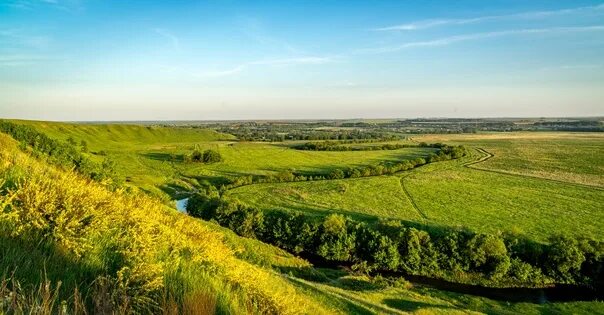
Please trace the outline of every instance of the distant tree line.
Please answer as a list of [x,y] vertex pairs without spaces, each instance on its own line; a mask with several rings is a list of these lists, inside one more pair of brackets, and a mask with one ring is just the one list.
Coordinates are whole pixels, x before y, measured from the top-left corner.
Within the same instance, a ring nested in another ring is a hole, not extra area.
[[604,282],[604,243],[587,239],[576,239],[564,237],[552,237],[547,244],[537,243],[518,236],[485,234],[451,228],[430,229],[404,226],[396,220],[372,225],[352,220],[341,215],[333,214],[323,217],[311,216],[296,212],[275,210],[266,213],[256,208],[221,199],[215,190],[209,193],[205,191],[196,194],[189,199],[187,210],[191,215],[206,220],[213,220],[245,237],[255,238],[294,253],[309,257],[317,257],[326,261],[349,264],[353,269],[368,272],[390,272],[441,278],[454,281],[494,286],[542,286],[554,283],[585,285],[602,289]]
[[69,138],[67,142],[63,142],[49,137],[43,133],[30,126],[15,123],[3,120],[0,120],[0,131],[9,135],[20,143],[21,149],[30,151],[33,156],[46,159],[51,163],[62,167],[66,169],[74,169],[80,173],[96,181],[101,181],[110,180],[110,186],[118,186],[121,181],[115,169],[115,163],[109,159],[105,159],[102,163],[98,163],[87,157],[84,153],[88,152],[88,147],[86,141],[81,141],[79,148],[73,138]]
[[311,126],[302,126],[286,125],[282,126],[276,125],[260,125],[258,126],[230,126],[219,128],[218,131],[234,135],[241,141],[256,141],[279,142],[294,140],[348,140],[371,139],[384,141],[400,139],[402,137],[391,132],[383,130],[367,129],[358,129],[348,130],[344,129],[328,130],[319,130],[311,128]]
[[440,143],[433,144],[421,143],[418,146],[425,147],[439,148],[437,152],[429,154],[426,158],[419,157],[414,159],[405,159],[395,163],[391,162],[383,162],[375,165],[352,167],[345,169],[335,169],[327,173],[299,173],[288,171],[283,171],[273,175],[259,176],[254,176],[250,175],[237,177],[231,180],[231,183],[222,186],[222,190],[230,189],[241,186],[259,183],[268,183],[293,182],[338,179],[355,178],[395,174],[395,173],[411,169],[430,163],[460,158],[467,155],[467,149],[463,146],[451,146]]

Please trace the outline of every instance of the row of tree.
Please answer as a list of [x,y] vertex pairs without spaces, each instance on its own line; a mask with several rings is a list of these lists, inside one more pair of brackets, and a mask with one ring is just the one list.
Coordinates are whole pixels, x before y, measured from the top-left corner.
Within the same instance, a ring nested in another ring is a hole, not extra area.
[[349,130],[337,129],[339,130],[315,129],[315,125],[283,124],[277,124],[273,125],[257,125],[235,126],[228,126],[219,128],[218,131],[234,135],[241,141],[256,141],[279,142],[294,140],[345,140],[374,139],[383,141],[400,139],[400,136],[394,135],[391,131],[371,129],[359,129]]
[[453,281],[470,282],[496,286],[541,286],[553,283],[578,284],[601,288],[604,283],[604,243],[591,240],[560,237],[551,238],[549,244],[540,244],[520,237],[473,233],[467,230],[418,228],[404,226],[394,221],[371,225],[354,221],[335,213],[325,217],[310,216],[288,211],[273,211],[265,213],[255,208],[223,200],[215,193],[203,191],[190,198],[186,209],[191,215],[206,220],[213,220],[245,237],[254,238],[277,246],[293,253],[313,257],[318,257],[326,261],[349,264],[356,270],[401,273],[441,278]]
[[288,171],[283,171],[273,175],[259,176],[254,176],[250,175],[237,177],[231,180],[231,183],[222,186],[224,190],[242,186],[259,183],[267,183],[290,182],[353,178],[386,175],[390,175],[399,172],[411,169],[430,163],[460,158],[467,155],[467,149],[463,146],[450,146],[442,144],[426,144],[426,146],[440,149],[424,158],[405,159],[395,163],[391,162],[383,162],[375,165],[365,166],[349,167],[346,169],[335,169],[327,173],[299,173]]
[[371,145],[360,146],[346,145],[346,143],[331,141],[325,141],[321,142],[309,142],[298,145],[293,146],[293,148],[298,150],[321,151],[366,151],[389,150],[395,150],[412,147],[417,147],[417,145],[411,144],[391,144],[387,143],[383,144]]
[[56,165],[69,169],[73,168],[80,173],[96,181],[108,181],[109,185],[115,187],[120,185],[121,181],[116,171],[114,162],[110,160],[106,159],[101,163],[94,162],[83,153],[88,151],[87,143],[82,141],[79,148],[75,143],[75,140],[71,139],[66,142],[50,138],[45,134],[30,126],[15,123],[3,120],[0,123],[0,132],[6,133],[19,142],[22,149],[30,151],[32,155],[39,158],[43,158]]

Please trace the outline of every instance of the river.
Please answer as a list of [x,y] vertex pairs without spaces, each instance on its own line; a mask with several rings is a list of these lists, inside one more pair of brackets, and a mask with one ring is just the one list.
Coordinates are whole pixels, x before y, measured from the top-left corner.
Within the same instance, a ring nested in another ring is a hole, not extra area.
[[177,210],[183,213],[187,213],[187,212],[186,208],[187,204],[189,198],[183,198],[185,199],[176,200],[176,206]]

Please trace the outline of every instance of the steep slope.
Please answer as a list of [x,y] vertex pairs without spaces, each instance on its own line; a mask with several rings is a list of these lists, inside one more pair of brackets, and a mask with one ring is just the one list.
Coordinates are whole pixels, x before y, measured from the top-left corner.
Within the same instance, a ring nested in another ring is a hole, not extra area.
[[[331,313],[272,271],[258,267],[236,257],[232,247],[225,243],[222,233],[200,221],[179,213],[144,195],[109,190],[72,172],[64,172],[20,152],[15,141],[0,133],[0,240],[4,246],[0,250],[0,268],[8,273],[3,278],[12,278],[10,282],[3,281],[3,287],[12,287],[18,295],[13,294],[14,305],[26,309],[45,303],[49,313],[55,313],[62,307],[69,308],[72,313],[84,307],[96,313],[111,309],[119,313],[132,311],[149,312],[170,311],[181,312],[206,310],[205,313],[224,312],[302,313]],[[44,279],[49,280],[49,286],[40,285]],[[55,300],[54,306],[43,301]],[[64,307],[57,300],[67,300]],[[50,292],[46,297],[43,290]]]

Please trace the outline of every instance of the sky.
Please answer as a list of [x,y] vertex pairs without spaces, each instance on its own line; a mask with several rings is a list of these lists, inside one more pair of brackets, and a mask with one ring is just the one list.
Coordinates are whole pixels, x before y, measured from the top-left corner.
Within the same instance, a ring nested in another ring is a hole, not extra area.
[[464,117],[527,117],[604,116],[604,2],[523,0],[424,1],[242,1],[60,0],[0,0],[0,118],[75,121],[126,120],[185,120]]

